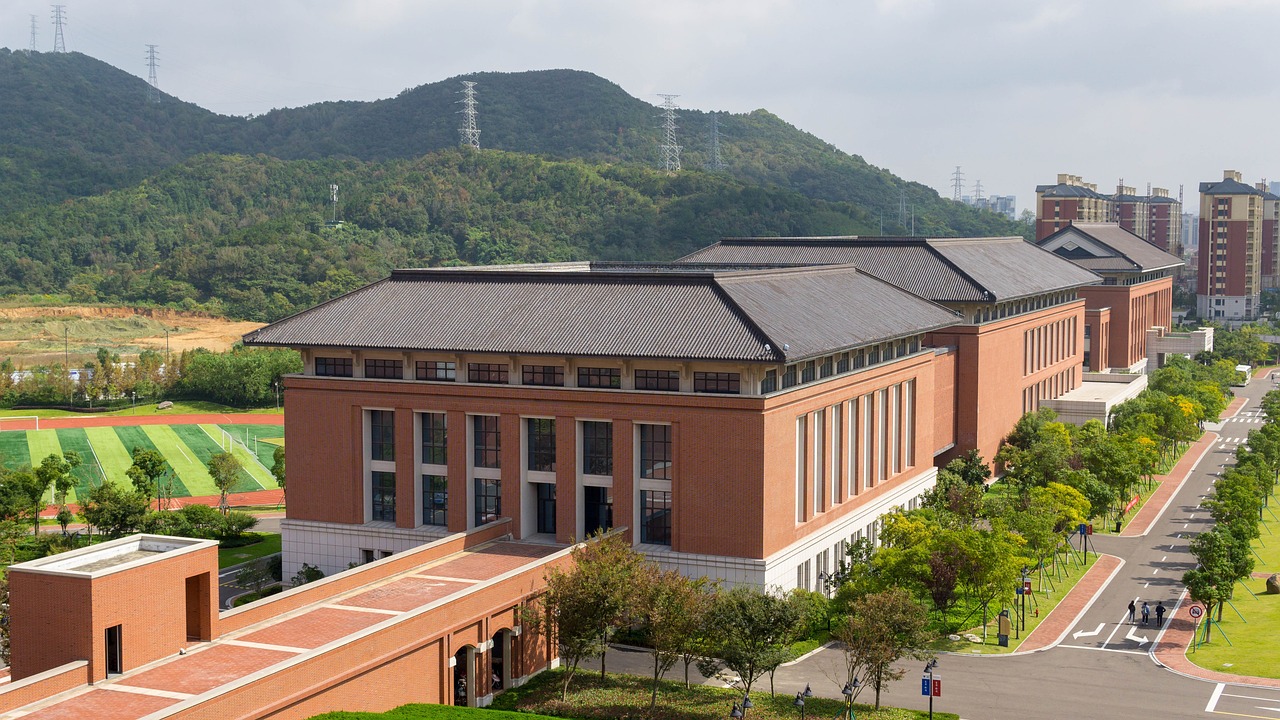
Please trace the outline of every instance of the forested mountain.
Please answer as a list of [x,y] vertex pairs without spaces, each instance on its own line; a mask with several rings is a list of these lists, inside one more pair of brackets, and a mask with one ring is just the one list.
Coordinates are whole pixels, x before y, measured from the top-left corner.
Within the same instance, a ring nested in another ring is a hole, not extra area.
[[[679,112],[686,171],[673,178],[656,172],[660,135],[658,109],[596,75],[570,70],[466,75],[478,83],[482,152],[458,151],[458,78],[424,85],[377,102],[328,102],[246,118],[222,116],[169,96],[148,103],[146,82],[85,55],[0,51],[0,288],[0,292],[53,292],[70,286],[81,299],[208,303],[241,317],[269,319],[385,273],[395,266],[578,259],[668,259],[726,235],[908,232],[898,214],[904,196],[919,235],[1004,235],[1024,233],[1022,225],[945,200],[923,185],[903,180],[794,127],[762,109],[748,114],[717,114],[724,171],[702,171],[711,115],[695,111]],[[340,230],[324,228],[330,182],[340,184]]]

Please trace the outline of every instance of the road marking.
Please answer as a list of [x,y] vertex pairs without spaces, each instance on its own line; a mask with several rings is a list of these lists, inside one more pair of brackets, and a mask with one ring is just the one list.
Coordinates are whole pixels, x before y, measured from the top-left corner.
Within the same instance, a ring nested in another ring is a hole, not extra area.
[[1170,551],[1173,551],[1175,546],[1174,544],[1171,544],[1169,548]]
[[1136,642],[1140,647],[1149,642],[1148,637],[1135,635],[1136,629],[1131,627],[1127,633],[1125,639]]
[[1099,623],[1096,629],[1092,631],[1078,631],[1073,634],[1073,639],[1078,639],[1083,636],[1094,636],[1099,635],[1102,630],[1105,626],[1105,623]]
[[1158,573],[1159,571],[1159,569],[1158,568],[1153,570],[1152,575],[1154,575]]
[[1183,528],[1184,529],[1186,529],[1188,527],[1188,523],[1184,523]]
[[1161,562],[1163,562],[1167,560],[1167,555],[1165,556],[1163,556]]
[[1147,655],[1148,653],[1141,651],[1128,650],[1111,648],[1065,644],[1061,644],[1056,647],[1109,652],[1126,654]]
[[1145,582],[1143,586],[1144,589],[1148,588],[1150,583],[1149,582]]
[[[1110,644],[1114,636],[1129,617],[1127,610],[1126,610],[1121,621],[1117,623],[1116,628],[1112,630],[1107,639],[1107,640],[1102,643],[1101,648],[1105,649],[1108,644]],[[1132,599],[1136,602],[1141,597],[1139,596]]]

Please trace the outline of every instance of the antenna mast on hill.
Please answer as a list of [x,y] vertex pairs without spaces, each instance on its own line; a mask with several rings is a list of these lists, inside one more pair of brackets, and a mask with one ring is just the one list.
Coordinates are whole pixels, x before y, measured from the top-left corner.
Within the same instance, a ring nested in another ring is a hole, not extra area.
[[962,202],[963,184],[963,179],[964,175],[961,171],[961,166],[956,166],[955,171],[952,175],[953,183],[953,202]]
[[662,105],[664,121],[664,143],[661,147],[663,153],[664,167],[668,174],[674,174],[681,170],[680,152],[682,147],[677,144],[676,133],[677,128],[674,99],[680,96],[675,94],[658,94],[665,99]]
[[331,199],[333,207],[333,217],[332,221],[335,225],[337,222],[337,202],[339,185],[335,184],[330,184],[331,195]]
[[160,93],[158,88],[157,67],[157,45],[152,44],[148,44],[146,58],[148,62],[148,80],[149,84],[148,93],[148,101],[158,103],[160,100]]
[[907,223],[907,205],[905,189],[900,190],[899,207],[899,223],[905,230]]
[[459,129],[461,138],[460,144],[479,149],[480,145],[479,139],[480,131],[477,126],[477,104],[474,87],[478,83],[471,81],[461,81],[464,87],[462,104],[463,108],[462,113],[464,117],[463,127]]
[[52,5],[53,11],[53,17],[55,28],[55,34],[53,52],[58,53],[66,53],[65,41],[63,31],[63,26],[65,22],[65,5],[57,5]]
[[710,116],[711,123],[709,141],[709,158],[705,166],[706,170],[717,171],[724,170],[726,166],[721,157],[720,150],[718,123],[718,113],[713,112]]
[[29,53],[34,54],[37,50],[37,16],[33,14],[30,17],[30,38]]

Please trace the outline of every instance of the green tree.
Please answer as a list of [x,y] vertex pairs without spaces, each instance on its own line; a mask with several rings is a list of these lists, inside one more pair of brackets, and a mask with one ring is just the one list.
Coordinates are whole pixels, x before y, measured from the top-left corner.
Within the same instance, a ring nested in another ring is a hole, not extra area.
[[283,446],[278,446],[273,452],[273,464],[270,470],[284,496],[287,497],[286,482],[286,454]]
[[207,463],[207,468],[215,486],[219,491],[220,495],[219,508],[224,515],[229,511],[227,498],[237,481],[242,468],[241,463],[231,452],[219,452],[213,454]]
[[138,529],[146,516],[149,503],[137,490],[123,488],[108,482],[93,487],[81,505],[80,514],[84,521],[109,537],[118,537]]
[[132,453],[133,462],[126,472],[134,487],[149,503],[152,498],[157,496],[170,469],[162,454],[155,450],[134,446]]
[[798,606],[787,598],[746,586],[739,586],[718,594],[710,613],[711,643],[708,649],[712,656],[698,663],[699,670],[706,676],[712,676],[722,666],[736,673],[743,684],[745,693],[749,694],[756,681],[788,659],[787,645],[793,637],[801,619]]
[[835,637],[842,642],[847,677],[846,682],[859,685],[855,695],[867,686],[875,692],[875,708],[879,711],[882,691],[893,681],[901,678],[905,673],[904,669],[893,667],[902,658],[924,659],[932,656],[926,647],[931,638],[927,630],[927,617],[924,611],[904,589],[896,588],[867,595],[856,601],[847,622],[836,631]]
[[36,476],[42,488],[40,495],[43,497],[44,490],[53,487],[55,502],[59,507],[58,518],[64,535],[71,516],[67,510],[66,499],[71,490],[75,488],[76,483],[72,472],[82,463],[78,453],[74,451],[65,451],[61,457],[55,454],[51,454],[42,460],[40,466],[35,469]]
[[653,679],[650,708],[654,709],[660,679],[681,657],[695,647],[706,613],[706,580],[689,578],[676,571],[661,571],[652,565],[645,565],[639,573],[635,590],[637,598],[633,627],[644,640],[653,657]]

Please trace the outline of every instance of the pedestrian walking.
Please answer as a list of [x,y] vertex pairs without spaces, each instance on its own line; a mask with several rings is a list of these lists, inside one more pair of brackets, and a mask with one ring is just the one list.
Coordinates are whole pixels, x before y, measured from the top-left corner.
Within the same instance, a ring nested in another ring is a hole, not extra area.
[[1135,621],[1135,617],[1136,607],[1135,602],[1131,600],[1128,605],[1128,615],[1129,621],[1132,625]]
[[1150,612],[1150,608],[1147,602],[1145,601],[1141,605],[1142,624],[1147,625],[1149,620]]
[[1157,605],[1155,611],[1156,612],[1157,624],[1158,627],[1162,627],[1163,623],[1163,618],[1166,610],[1161,601]]

